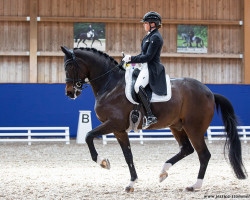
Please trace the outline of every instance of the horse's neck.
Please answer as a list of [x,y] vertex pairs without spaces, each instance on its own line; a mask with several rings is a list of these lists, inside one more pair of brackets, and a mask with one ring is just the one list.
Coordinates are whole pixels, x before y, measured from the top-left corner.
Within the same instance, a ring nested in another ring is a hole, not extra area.
[[[100,78],[98,79],[92,83],[91,84],[93,92],[96,98],[104,95],[109,93],[109,91],[111,91],[125,75],[124,74],[123,72],[120,72],[120,70],[116,68],[115,69],[114,66],[109,68],[105,71],[104,71],[98,75]],[[108,73],[107,72],[112,69],[113,67],[114,69]],[[106,73],[108,74],[104,75],[102,75]]]

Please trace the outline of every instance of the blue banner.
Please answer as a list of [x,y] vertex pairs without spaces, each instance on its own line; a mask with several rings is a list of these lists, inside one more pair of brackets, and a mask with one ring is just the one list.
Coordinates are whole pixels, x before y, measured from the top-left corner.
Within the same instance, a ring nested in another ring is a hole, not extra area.
[[[1,110],[0,119],[0,126],[3,127],[53,127],[66,126],[70,127],[70,131],[71,137],[76,137],[78,124],[79,110],[91,110],[92,126],[94,128],[100,124],[100,123],[95,114],[94,108],[95,100],[91,87],[84,89],[81,95],[77,99],[73,100],[65,96],[65,84],[0,84],[0,96],[1,102],[0,106]],[[250,120],[249,116],[250,112],[250,85],[207,85],[211,90],[212,92],[221,94],[227,97],[233,105],[237,116],[239,117],[240,125],[250,125]],[[216,112],[211,125],[222,125],[221,119],[218,116]]]

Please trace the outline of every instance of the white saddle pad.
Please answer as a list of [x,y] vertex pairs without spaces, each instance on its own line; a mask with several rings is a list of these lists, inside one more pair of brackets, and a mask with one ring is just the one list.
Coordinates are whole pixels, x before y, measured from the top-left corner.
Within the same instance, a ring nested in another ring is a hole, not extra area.
[[88,31],[90,32],[87,32],[87,37],[89,38],[94,37],[94,33],[92,31]]
[[[135,68],[139,68],[140,70],[140,64],[129,64],[127,68],[126,66],[125,80],[126,84],[125,91],[126,96],[129,101],[134,104],[138,104],[138,103],[134,101],[131,94],[132,86],[132,75]],[[166,74],[166,79],[167,91],[167,95],[161,96],[158,95],[153,92],[152,95],[151,102],[165,102],[169,100],[170,100],[172,94],[171,89],[171,85],[169,75]]]

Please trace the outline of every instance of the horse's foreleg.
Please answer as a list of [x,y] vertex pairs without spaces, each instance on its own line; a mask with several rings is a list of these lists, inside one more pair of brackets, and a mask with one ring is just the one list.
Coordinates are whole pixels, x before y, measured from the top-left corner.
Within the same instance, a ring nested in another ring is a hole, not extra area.
[[180,147],[180,152],[174,156],[170,159],[165,162],[162,168],[162,170],[160,174],[159,179],[160,182],[164,181],[167,177],[168,176],[168,172],[167,171],[176,163],[185,157],[189,155],[194,152],[194,150],[184,130],[179,131],[172,128],[171,129],[171,130],[177,141]]
[[127,132],[123,131],[124,132],[116,132],[114,133],[120,145],[124,155],[126,161],[128,165],[131,177],[129,185],[125,188],[125,191],[128,192],[133,192],[134,190],[134,185],[136,182],[138,178],[137,175],[134,165],[133,161],[133,157]]
[[77,47],[78,49],[79,44],[82,40],[81,39],[78,41]]
[[89,148],[90,153],[93,161],[97,162],[100,166],[106,169],[110,169],[110,164],[108,160],[108,159],[101,158],[98,154],[95,148],[93,140],[94,140],[94,138],[99,136],[107,134],[113,132],[113,130],[110,122],[108,121],[106,121],[106,122],[97,127],[89,132],[87,134],[85,139],[87,144]]

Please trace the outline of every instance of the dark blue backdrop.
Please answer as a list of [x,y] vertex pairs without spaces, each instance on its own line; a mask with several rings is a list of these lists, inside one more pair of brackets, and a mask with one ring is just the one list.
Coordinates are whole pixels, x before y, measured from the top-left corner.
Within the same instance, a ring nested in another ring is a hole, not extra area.
[[[0,84],[0,96],[1,102],[0,107],[1,111],[0,118],[0,127],[25,127],[48,126],[69,126],[71,137],[75,137],[77,132],[79,110],[91,110],[92,122],[93,128],[99,125],[100,123],[96,117],[94,110],[95,99],[91,87],[86,88],[81,95],[76,100],[72,100],[65,96],[64,87],[65,89],[65,84]],[[227,97],[232,103],[239,118],[241,123],[240,125],[250,125],[250,120],[249,116],[250,110],[250,85],[206,85],[215,93],[219,93]],[[216,113],[211,125],[223,125]]]

